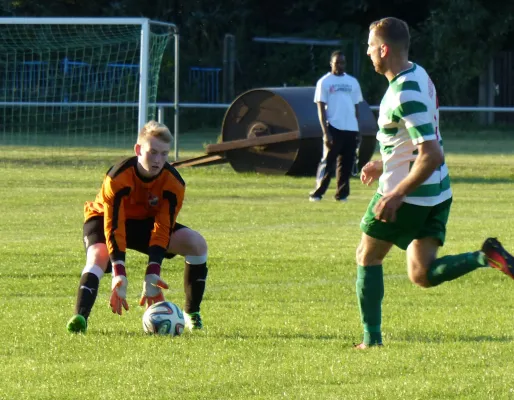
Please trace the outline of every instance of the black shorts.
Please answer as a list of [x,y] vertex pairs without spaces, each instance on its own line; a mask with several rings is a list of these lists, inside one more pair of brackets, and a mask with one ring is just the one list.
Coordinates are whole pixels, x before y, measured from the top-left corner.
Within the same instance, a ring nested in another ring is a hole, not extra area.
[[[126,220],[125,226],[126,234],[126,242],[127,248],[137,251],[144,254],[148,254],[149,245],[152,231],[154,227],[154,221],[153,217],[148,219],[140,220]],[[106,243],[104,231],[104,216],[100,217],[95,217],[91,218],[84,223],[83,230],[83,240],[86,251],[89,246],[99,243]],[[179,223],[175,223],[172,233],[187,227]],[[176,254],[172,253],[166,253],[164,257],[168,259],[174,258]],[[109,264],[108,271],[110,268]]]

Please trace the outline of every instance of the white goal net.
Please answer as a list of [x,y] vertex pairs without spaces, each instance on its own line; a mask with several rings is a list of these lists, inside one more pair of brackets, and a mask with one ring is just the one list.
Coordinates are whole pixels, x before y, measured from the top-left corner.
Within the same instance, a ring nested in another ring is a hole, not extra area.
[[170,24],[159,23],[155,24],[145,19],[55,19],[36,19],[0,18],[0,144],[20,146],[101,147],[123,147],[133,145],[139,128],[147,120],[156,118],[155,106],[161,61],[171,35]]

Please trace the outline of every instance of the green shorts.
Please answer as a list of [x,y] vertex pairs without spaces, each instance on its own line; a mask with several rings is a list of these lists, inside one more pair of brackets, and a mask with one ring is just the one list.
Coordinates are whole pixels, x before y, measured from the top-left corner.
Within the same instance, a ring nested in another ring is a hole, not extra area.
[[376,193],[369,204],[365,214],[361,221],[360,227],[363,232],[369,236],[374,238],[392,243],[405,251],[409,244],[415,239],[419,239],[427,237],[432,237],[440,241],[441,246],[445,244],[446,226],[451,208],[452,198],[434,206],[421,206],[403,203],[398,210],[396,216],[397,218],[395,222],[383,222],[376,219],[373,210],[382,195],[378,193]]

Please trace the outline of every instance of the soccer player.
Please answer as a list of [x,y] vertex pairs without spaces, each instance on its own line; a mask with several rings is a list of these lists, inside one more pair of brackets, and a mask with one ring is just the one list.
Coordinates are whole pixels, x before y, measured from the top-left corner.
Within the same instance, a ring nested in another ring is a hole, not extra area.
[[314,101],[317,105],[319,118],[323,136],[323,155],[318,167],[315,190],[310,193],[309,198],[311,202],[320,201],[327,190],[329,186],[334,169],[336,169],[337,186],[335,196],[336,201],[346,202],[350,192],[350,178],[354,164],[359,140],[358,113],[357,104],[363,101],[360,85],[357,79],[345,72],[346,59],[341,51],[333,51],[330,60],[331,71],[318,80],[315,92]]
[[382,160],[368,162],[361,171],[361,182],[368,185],[379,179],[379,189],[372,199],[361,222],[362,237],[356,252],[358,266],[356,289],[364,332],[363,342],[355,347],[361,349],[382,344],[381,327],[381,305],[384,294],[382,262],[394,244],[407,252],[408,277],[414,284],[427,288],[458,278],[478,268],[495,267],[514,279],[514,259],[495,238],[487,238],[479,251],[437,258],[438,248],[444,244],[447,222],[452,201],[452,193],[448,172],[443,153],[439,122],[438,103],[436,90],[426,71],[420,66],[408,60],[410,38],[408,26],[404,21],[388,17],[370,24],[367,53],[376,71],[388,78],[389,86],[380,105],[378,137]]
[[139,304],[148,306],[165,299],[162,290],[169,287],[160,277],[163,258],[171,258],[178,254],[185,257],[184,285],[185,293],[184,315],[188,329],[200,329],[204,326],[199,312],[205,288],[207,275],[207,243],[201,234],[175,221],[182,206],[185,192],[185,182],[177,171],[167,162],[172,136],[167,126],[151,120],[139,132],[137,142],[134,147],[135,155],[110,168],[105,175],[101,189],[94,202],[86,202],[84,207],[85,221],[83,227],[83,236],[86,253],[86,264],[81,274],[74,315],[67,324],[68,332],[85,333],[89,316],[96,299],[100,280],[106,272],[112,272],[112,291],[109,302],[112,312],[122,315],[122,309],[129,310],[126,298],[128,285],[125,262],[126,248],[132,249],[148,255],[148,262],[143,283],[143,289]]

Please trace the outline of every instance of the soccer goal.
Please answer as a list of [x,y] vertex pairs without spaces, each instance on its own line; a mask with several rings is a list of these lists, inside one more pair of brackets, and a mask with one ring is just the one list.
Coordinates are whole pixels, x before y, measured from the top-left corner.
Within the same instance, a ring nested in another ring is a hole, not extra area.
[[68,147],[121,147],[133,145],[138,131],[149,119],[156,119],[156,103],[160,70],[163,57],[171,38],[175,37],[175,50],[167,64],[178,75],[178,33],[175,24],[154,21],[144,18],[0,18],[0,144],[37,146],[46,145]]

